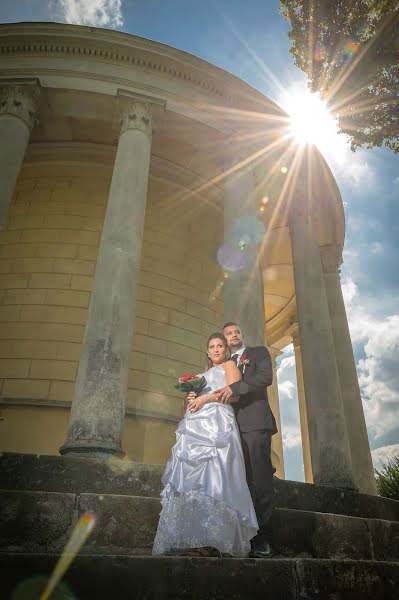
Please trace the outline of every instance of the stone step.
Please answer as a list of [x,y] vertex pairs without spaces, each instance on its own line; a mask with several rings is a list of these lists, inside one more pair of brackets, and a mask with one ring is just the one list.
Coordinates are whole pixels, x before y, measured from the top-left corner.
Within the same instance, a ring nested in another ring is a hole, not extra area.
[[[42,456],[26,454],[3,453],[0,457],[0,489],[13,490],[60,492],[91,493],[157,497],[161,490],[161,477],[164,469],[163,465],[145,465],[117,459],[106,460],[77,457],[51,456]],[[357,493],[332,487],[275,479],[275,506],[282,508],[331,513],[359,517],[383,519],[393,521],[399,521],[399,501]]]
[[[374,600],[397,600],[399,581],[399,563],[369,561],[298,559],[269,560],[213,558],[165,557],[156,558],[150,557],[78,555],[73,562],[55,593],[51,596],[51,600],[67,600],[73,597],[82,600],[109,600],[114,598],[142,600]],[[57,554],[0,554],[0,562],[2,598],[16,600],[38,600],[58,558]]]
[[[48,492],[1,491],[0,496],[0,549],[4,551],[29,552],[62,551],[78,518],[88,512],[95,515],[96,525],[82,552],[106,554],[126,554],[151,549],[158,522],[160,507],[159,499],[153,498],[103,494],[64,494]],[[369,519],[324,513],[275,508],[272,521],[273,544],[277,552],[285,556],[295,556],[303,554],[309,557],[345,559],[399,560],[399,523],[385,520]]]

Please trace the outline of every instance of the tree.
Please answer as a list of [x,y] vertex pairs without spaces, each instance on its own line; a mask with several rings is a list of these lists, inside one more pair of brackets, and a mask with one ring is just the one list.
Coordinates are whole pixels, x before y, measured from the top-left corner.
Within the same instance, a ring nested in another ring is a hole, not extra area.
[[379,470],[375,469],[377,489],[379,495],[392,499],[399,500],[399,456],[394,456],[390,461]]
[[291,24],[290,39],[292,43],[290,51],[294,56],[296,65],[307,74],[310,89],[325,98],[332,113],[337,116],[339,130],[350,137],[352,149],[365,145],[370,148],[385,145],[399,154],[399,0],[280,0],[282,14]]

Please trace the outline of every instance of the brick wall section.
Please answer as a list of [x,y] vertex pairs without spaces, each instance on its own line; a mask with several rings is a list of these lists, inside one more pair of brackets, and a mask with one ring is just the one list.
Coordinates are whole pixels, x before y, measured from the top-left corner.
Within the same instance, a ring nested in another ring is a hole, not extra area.
[[[2,398],[32,398],[68,401],[72,399],[106,204],[111,170],[68,166],[54,166],[50,169],[38,167],[24,167],[9,214],[7,229],[0,234],[0,381]],[[222,302],[209,300],[222,275],[213,258],[219,225],[203,213],[195,217],[195,226],[190,225],[189,214],[178,206],[173,209],[164,204],[159,206],[156,187],[151,185],[146,220],[141,272],[129,383],[128,406],[154,414],[180,415],[181,397],[172,386],[179,374],[203,371],[205,359],[204,349],[207,336],[222,325]]]

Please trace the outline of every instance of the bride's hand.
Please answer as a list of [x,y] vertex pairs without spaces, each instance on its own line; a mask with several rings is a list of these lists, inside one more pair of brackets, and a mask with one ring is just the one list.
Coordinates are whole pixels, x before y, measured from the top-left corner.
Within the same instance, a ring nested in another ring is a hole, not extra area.
[[202,396],[198,397],[194,397],[193,399],[189,400],[188,405],[190,412],[194,413],[201,409],[204,404],[205,404],[207,400],[205,396]]

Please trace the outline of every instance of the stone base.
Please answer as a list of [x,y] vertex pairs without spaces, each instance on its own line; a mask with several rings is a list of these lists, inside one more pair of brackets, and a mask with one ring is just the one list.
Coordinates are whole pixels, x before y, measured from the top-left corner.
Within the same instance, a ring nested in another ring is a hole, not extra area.
[[[73,597],[82,600],[108,600],[112,598],[145,600],[247,600],[396,600],[399,583],[399,563],[378,563],[371,561],[348,561],[293,559],[277,560],[215,559],[172,557],[92,556],[77,556],[66,574],[62,584],[52,596],[52,600],[66,600]],[[38,600],[59,555],[44,554],[28,555],[2,555],[0,557],[0,569],[2,573],[2,598],[11,598],[15,600]]]
[[[3,509],[0,514],[0,551],[13,552],[61,552],[70,536],[76,522],[85,512],[95,515],[95,528],[80,552],[102,554],[134,554],[151,551],[161,507],[158,498],[106,494],[102,495],[84,493],[79,495],[62,493],[38,492],[0,491],[0,502]],[[399,522],[280,508],[275,508],[272,520],[273,547],[283,557],[303,556],[318,558],[399,561]]]
[[240,559],[209,559],[149,556],[157,526],[160,507],[161,475],[164,467],[160,465],[140,465],[116,459],[102,460],[88,458],[3,454],[0,458],[0,568],[2,574],[0,598],[7,598],[18,585],[21,589],[12,596],[12,600],[38,600],[43,582],[36,575],[43,575],[46,581],[70,536],[79,517],[88,512],[95,516],[96,525],[66,575],[66,583],[74,593],[73,597],[59,590],[52,600],[76,597],[80,600],[120,598],[141,598],[145,600],[228,600],[282,600],[396,600],[399,587],[399,502],[323,486],[275,480],[275,507],[272,522],[273,544],[280,558],[268,560]]
[[[106,494],[159,497],[162,486],[161,477],[164,469],[163,465],[138,464],[114,458],[101,459],[65,456],[46,456],[26,454],[5,453],[0,456],[0,489],[6,490],[62,492]],[[399,521],[399,502],[385,498],[319,485],[275,479],[275,506],[279,508],[330,513],[343,515]]]

